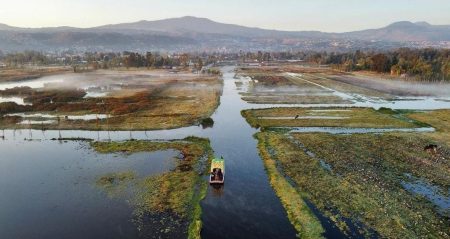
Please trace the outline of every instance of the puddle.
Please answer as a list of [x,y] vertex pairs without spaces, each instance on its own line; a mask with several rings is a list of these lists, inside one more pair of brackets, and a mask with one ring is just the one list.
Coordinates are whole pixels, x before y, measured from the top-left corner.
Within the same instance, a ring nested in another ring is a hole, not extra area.
[[16,124],[23,125],[34,125],[51,124],[55,124],[58,122],[55,120],[41,120],[43,121],[35,120],[24,120]]
[[69,115],[68,114],[67,119],[72,120],[82,120],[86,121],[100,119],[106,119],[111,116],[104,114],[88,114],[86,115]]
[[86,98],[100,98],[105,97],[110,93],[108,92],[97,92],[87,91],[85,96],[83,97]]
[[424,197],[429,201],[439,208],[440,212],[445,215],[450,215],[450,189],[447,189],[447,192],[443,192],[440,188],[432,184],[421,179],[416,178],[408,174],[406,174],[409,180],[401,182],[402,186],[408,191],[416,195],[419,195]]

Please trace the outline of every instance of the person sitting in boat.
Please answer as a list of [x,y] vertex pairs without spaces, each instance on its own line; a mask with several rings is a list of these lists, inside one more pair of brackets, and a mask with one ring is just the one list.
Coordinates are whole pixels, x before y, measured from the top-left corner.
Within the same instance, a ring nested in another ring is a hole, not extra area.
[[223,174],[221,169],[219,168],[217,172],[218,180],[221,181],[223,180]]
[[212,174],[211,172],[211,176],[212,180],[216,180],[217,176],[217,170],[218,169],[214,168]]

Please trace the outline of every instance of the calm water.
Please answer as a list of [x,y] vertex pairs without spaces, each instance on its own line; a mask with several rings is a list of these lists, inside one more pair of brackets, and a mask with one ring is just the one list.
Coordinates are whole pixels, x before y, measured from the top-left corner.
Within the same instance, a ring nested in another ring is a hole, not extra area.
[[169,170],[175,166],[173,159],[179,152],[173,151],[164,151],[152,153],[139,153],[131,155],[98,154],[91,150],[87,143],[47,141],[6,140],[0,143],[0,212],[0,238],[138,238],[138,232],[135,225],[131,222],[132,214],[132,209],[126,200],[109,198],[95,183],[98,178],[107,173],[120,172],[134,170],[139,177]]
[[[94,185],[96,178],[106,173],[128,170],[134,170],[143,176],[171,169],[170,159],[175,152],[163,152],[135,154],[130,156],[120,155],[99,155],[89,149],[85,143],[73,142],[60,143],[49,139],[61,137],[79,137],[100,140],[153,139],[181,139],[191,135],[209,138],[216,155],[226,158],[227,178],[224,188],[218,189],[209,186],[207,197],[202,201],[203,238],[295,238],[296,232],[288,220],[285,211],[270,185],[257,149],[257,142],[252,136],[258,131],[250,127],[240,113],[242,109],[284,106],[294,107],[323,106],[346,106],[344,105],[306,105],[250,104],[242,101],[235,84],[233,67],[224,67],[224,87],[220,105],[212,117],[215,122],[214,127],[205,129],[195,126],[169,130],[147,131],[125,131],[103,132],[70,130],[66,131],[10,130],[0,131],[0,136],[5,135],[5,140],[0,140],[0,225],[0,238],[139,238],[136,226],[131,222],[132,210],[125,200],[111,199]],[[391,106],[395,108],[420,109],[450,108],[450,102],[440,101],[439,105],[429,104],[426,100],[423,104],[413,101],[365,103],[369,107]],[[324,223],[329,238],[337,238],[341,236],[331,223]],[[305,132],[327,132],[325,128],[304,129]],[[248,79],[241,78],[243,85],[240,89],[245,90]],[[50,81],[62,81],[57,77],[52,77]],[[356,129],[366,133],[371,129]],[[350,107],[362,103],[349,104]],[[349,129],[336,129],[343,132]]]

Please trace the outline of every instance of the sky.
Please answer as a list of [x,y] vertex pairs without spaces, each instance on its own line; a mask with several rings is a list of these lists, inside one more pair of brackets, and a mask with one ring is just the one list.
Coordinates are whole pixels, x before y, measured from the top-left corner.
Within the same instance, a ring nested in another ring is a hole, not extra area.
[[316,30],[330,32],[342,32],[383,27],[393,22],[405,20],[414,22],[419,21],[426,21],[432,24],[450,24],[450,0],[290,0],[132,0],[0,0],[0,23],[22,27],[50,27],[59,26],[90,27],[108,24],[131,22],[142,20],[157,20],[167,18],[187,16],[205,17],[215,21],[269,29],[288,30]]

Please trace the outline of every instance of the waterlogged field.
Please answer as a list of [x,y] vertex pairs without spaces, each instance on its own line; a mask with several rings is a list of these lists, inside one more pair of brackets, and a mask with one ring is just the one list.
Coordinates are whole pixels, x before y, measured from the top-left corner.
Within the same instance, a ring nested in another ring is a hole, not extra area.
[[247,77],[246,87],[245,91],[241,93],[242,99],[250,103],[265,104],[337,104],[352,103],[348,100],[334,93],[334,91],[307,81],[302,81],[283,72],[265,70],[248,69],[244,68],[239,71],[240,75]]
[[[260,152],[270,176],[272,184],[284,204],[292,222],[306,239],[323,231],[318,220],[324,214],[344,233],[349,236],[400,238],[416,238],[429,237],[446,238],[450,227],[448,221],[450,207],[449,188],[450,179],[448,171],[450,157],[447,147],[443,147],[434,156],[424,152],[423,148],[432,141],[419,135],[403,134],[389,134],[379,135],[367,134],[335,135],[324,133],[292,134],[288,135],[270,132],[263,132],[256,135],[259,142]],[[314,214],[313,207],[320,211]],[[292,197],[299,203],[293,204]],[[306,207],[308,202],[315,206]]]
[[303,65],[298,66],[290,65],[279,65],[281,66],[241,68],[236,73],[246,78],[235,82],[240,86],[242,98],[248,102],[260,104],[296,104],[305,106],[325,106],[329,105],[340,106],[351,106],[381,108],[381,107],[399,109],[444,109],[448,108],[450,84],[414,82],[391,79],[387,80],[385,76],[373,74],[369,75],[358,73],[349,73],[337,71],[324,67],[314,67]]
[[[181,238],[198,238],[201,227],[200,215],[201,215],[200,201],[206,192],[207,181],[203,178],[212,153],[208,139],[190,137],[181,140],[161,141],[122,141],[118,142],[84,141],[59,141],[43,140],[25,141],[21,140],[11,141],[3,141],[0,146],[2,157],[0,161],[0,186],[3,192],[0,196],[1,208],[0,218],[1,222],[0,238]],[[18,144],[22,150],[16,149]]]
[[[324,225],[333,224],[347,237],[416,238],[430,237],[449,238],[450,196],[450,145],[448,139],[448,123],[450,116],[448,110],[411,112],[386,109],[354,108],[272,108],[268,109],[245,110],[241,113],[253,127],[259,127],[263,130],[255,135],[259,143],[258,146],[272,185],[283,204],[291,222],[303,238],[317,238],[323,236],[325,232]],[[399,132],[409,128],[413,129],[420,127],[432,127],[436,130],[428,132]],[[354,128],[371,128],[375,133],[365,132],[354,133]],[[384,128],[392,129],[392,132],[382,132]],[[342,132],[336,132],[334,128],[342,128]],[[298,127],[311,130],[297,131]]]
[[[170,171],[154,175],[139,177],[132,171],[114,172],[103,175],[97,181],[97,185],[112,197],[118,197],[127,195],[134,209],[135,220],[142,235],[150,235],[154,238],[178,238],[182,237],[195,238],[200,238],[200,232],[202,227],[200,202],[206,194],[207,183],[204,178],[209,172],[209,163],[213,156],[208,140],[190,137],[184,140],[164,142],[138,141],[118,142],[95,142],[90,145],[99,153],[125,153],[148,152],[172,149],[179,152],[174,169]],[[133,191],[129,196],[130,187]]]
[[302,238],[448,238],[450,229],[450,121],[450,107],[447,103],[449,85],[427,84],[394,80],[383,80],[380,75],[353,74],[334,71],[327,68],[281,65],[273,67],[244,68],[237,72],[246,78],[236,80],[236,85],[241,92],[242,100],[252,103],[264,105],[240,112],[251,126],[260,130],[255,136],[258,141],[258,149],[268,174],[270,182],[286,211],[289,219]]
[[196,124],[200,124],[202,120],[208,118],[218,106],[222,85],[218,77],[184,73],[173,74],[167,71],[159,70],[152,71],[100,71],[76,74],[55,75],[27,82],[11,83],[0,84],[0,97],[4,98],[0,102],[1,128],[9,128],[58,129],[111,130],[145,130],[174,128]]

